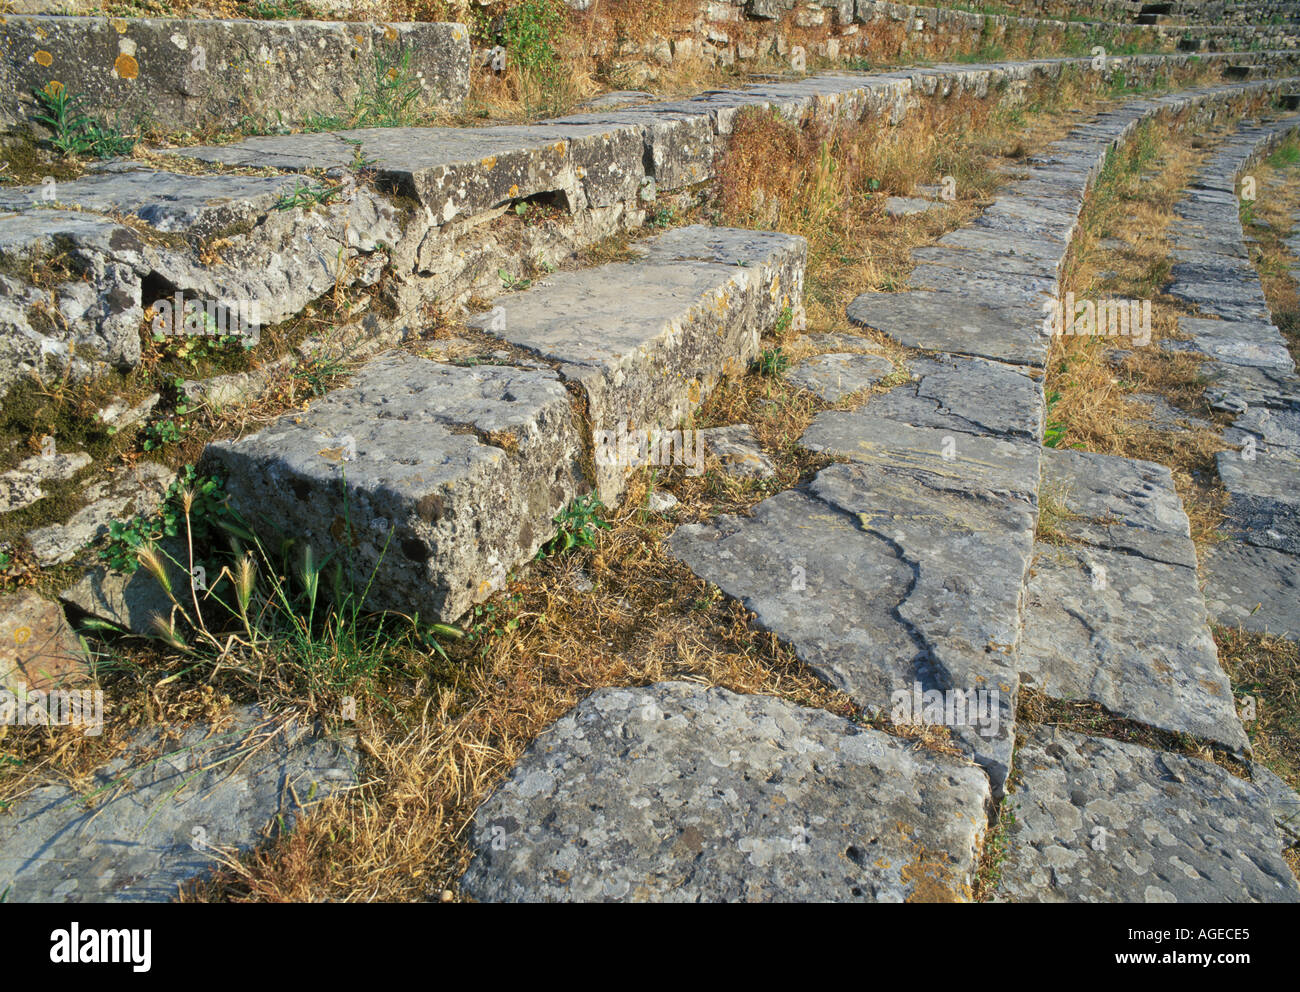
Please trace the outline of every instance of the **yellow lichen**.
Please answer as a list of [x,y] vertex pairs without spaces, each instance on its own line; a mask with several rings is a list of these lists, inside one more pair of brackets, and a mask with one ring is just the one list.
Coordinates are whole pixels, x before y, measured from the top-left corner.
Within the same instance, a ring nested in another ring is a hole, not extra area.
[[133,56],[125,53],[120,53],[114,63],[114,73],[120,78],[128,80],[133,80],[138,77],[139,69],[137,61]]
[[37,50],[34,54],[34,60],[43,67],[49,67],[52,63],[53,59],[50,52],[43,50]]

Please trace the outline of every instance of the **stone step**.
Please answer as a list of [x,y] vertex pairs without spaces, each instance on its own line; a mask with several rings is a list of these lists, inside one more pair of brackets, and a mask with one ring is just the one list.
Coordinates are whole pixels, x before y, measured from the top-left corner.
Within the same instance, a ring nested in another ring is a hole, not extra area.
[[1262,789],[1207,761],[1154,751],[1142,746],[1040,726],[1030,726],[1017,753],[1019,776],[1016,792],[1009,798],[1009,850],[997,896],[1014,902],[1300,902],[1300,889],[1283,856],[1270,800]]
[[[179,172],[160,171],[158,155],[146,163],[113,162],[79,180],[4,190],[0,235],[0,395],[17,379],[52,362],[81,376],[96,375],[103,363],[129,369],[140,361],[138,331],[150,307],[179,293],[191,303],[211,303],[223,317],[242,306],[259,310],[258,326],[287,320],[335,289],[371,287],[386,275],[385,296],[397,315],[351,322],[340,336],[382,343],[400,341],[431,298],[445,304],[501,291],[497,271],[517,257],[563,258],[575,249],[641,223],[658,194],[685,190],[713,178],[713,163],[741,109],[769,107],[798,120],[901,119],[924,100],[996,94],[1001,88],[1054,80],[1068,68],[1091,65],[1078,58],[1023,61],[987,66],[935,66],[888,73],[820,75],[801,80],[770,82],[623,109],[595,111],[532,124],[476,128],[369,128],[343,132],[253,137],[230,145],[173,149],[171,154],[188,160]],[[1069,230],[1028,200],[1002,204],[983,221],[998,239],[1013,229],[1035,236],[1065,237]],[[564,223],[524,231],[524,248],[496,241],[482,222],[534,203],[561,207]],[[62,318],[57,328],[37,312],[49,293],[9,274],[56,253],[66,249],[75,276],[52,287]],[[1115,56],[1110,68],[1135,80],[1194,66],[1186,56]],[[280,170],[293,176],[188,175],[195,161]],[[1264,73],[1281,75],[1300,66],[1300,53],[1262,53],[1254,57]],[[1272,78],[1254,83],[1262,92],[1290,86]],[[356,181],[361,162],[376,184]],[[336,185],[300,174],[317,169]],[[931,274],[942,280],[950,270],[939,266]]]
[[32,128],[31,115],[38,110],[32,93],[55,81],[81,100],[81,112],[112,120],[141,117],[177,130],[203,126],[238,127],[247,116],[261,123],[296,124],[314,114],[347,114],[366,85],[374,83],[376,55],[405,72],[415,95],[411,110],[430,114],[459,112],[468,94],[470,47],[466,26],[452,23],[357,23],[316,21],[187,19],[6,15],[0,26],[0,131]]
[[177,734],[155,728],[134,734],[117,756],[91,773],[86,791],[62,785],[39,785],[14,802],[0,818],[0,888],[11,902],[164,902],[176,898],[179,884],[212,870],[222,858],[252,847],[274,830],[291,828],[295,817],[357,782],[359,758],[354,740],[324,736],[318,729],[286,715],[271,716],[254,707],[236,707],[223,724],[182,726]]
[[954,757],[912,748],[903,741],[818,710],[798,707],[777,699],[671,681],[639,689],[604,689],[593,694],[534,741],[502,787],[477,811],[469,836],[474,859],[461,881],[461,891],[479,901],[526,902],[721,902],[825,901],[844,902],[960,901],[968,898],[985,825],[988,782],[978,769]]
[[[1087,189],[1111,149],[1128,138],[1143,118],[1216,101],[1233,88],[1137,101],[1077,129],[1025,168],[1026,178],[1002,186],[994,203],[970,227],[946,237],[951,257],[929,252],[921,271],[945,269],[948,276],[926,275],[940,289],[864,294],[849,307],[849,317],[905,344],[940,352],[904,361],[910,381],[873,397],[857,411],[819,413],[801,440],[802,445],[848,461],[820,472],[808,486],[766,499],[747,516],[684,526],[671,537],[671,549],[692,569],[754,612],[757,624],[783,638],[812,669],[874,715],[886,712],[897,694],[912,689],[998,692],[997,727],[952,726],[953,737],[989,772],[995,796],[1001,794],[1011,767],[1025,580],[1034,554],[1044,402],[1040,374],[1047,352],[1042,303],[1059,291],[1059,273]],[[1190,584],[1189,615],[1204,627],[1203,607],[1195,583],[1195,557],[1187,540],[1179,572]],[[975,259],[1015,257],[1023,282],[967,274],[998,270]],[[1031,209],[1021,202],[1021,183],[1046,184],[1055,192],[1037,189]],[[1212,643],[1196,672],[1217,670]],[[1221,731],[1235,747],[1245,745],[1239,726]],[[1220,687],[1232,717],[1226,679]],[[985,239],[961,242],[966,230]]]
[[1197,559],[1188,523],[1167,468],[1151,463],[1085,452],[1044,450],[1042,485],[1056,503],[1052,542],[1036,542],[1033,568],[1027,588],[1023,632],[1018,659],[1021,682],[1057,700],[1099,702],[1110,714],[1170,732],[1188,734],[1248,754],[1249,745],[1237,713],[1230,683],[1219,664],[1196,571]]
[[594,485],[607,505],[616,503],[631,468],[620,439],[648,429],[674,430],[723,375],[742,372],[757,354],[759,336],[788,309],[800,309],[806,243],[793,236],[695,226],[674,230],[637,244],[638,259],[554,275],[535,287],[503,297],[503,306],[484,317],[483,329],[541,358],[522,367],[449,365],[398,352],[368,363],[348,385],[254,434],[209,445],[205,458],[227,476],[227,490],[250,522],[298,537],[319,551],[340,543],[351,543],[350,565],[363,582],[375,570],[369,605],[451,621],[502,586],[509,571],[532,556],[555,532],[556,513]]
[[1212,546],[1202,560],[1207,608],[1213,620],[1259,632],[1300,639],[1300,598],[1295,594],[1300,575],[1300,412],[1300,379],[1286,342],[1273,320],[1258,273],[1248,258],[1239,214],[1238,181],[1253,164],[1300,128],[1300,116],[1272,122],[1244,124],[1204,165],[1177,208],[1177,218],[1170,232],[1175,261],[1168,291],[1210,317],[1179,317],[1179,329],[1187,339],[1168,346],[1203,354],[1211,361],[1203,367],[1210,384],[1205,394],[1212,407],[1237,415],[1223,439],[1232,447],[1215,455],[1218,476],[1228,496],[1227,516],[1221,528],[1225,540]]

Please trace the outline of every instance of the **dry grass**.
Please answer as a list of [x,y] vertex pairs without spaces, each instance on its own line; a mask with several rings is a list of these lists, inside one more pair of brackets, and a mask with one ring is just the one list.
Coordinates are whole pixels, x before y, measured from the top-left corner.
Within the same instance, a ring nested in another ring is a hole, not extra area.
[[1251,696],[1255,702],[1256,720],[1244,722],[1257,759],[1266,765],[1295,788],[1300,789],[1300,681],[1296,678],[1300,670],[1300,645],[1284,638],[1247,632],[1238,628],[1218,627],[1213,630],[1221,664],[1229,676],[1238,697]]
[[195,894],[204,898],[275,900],[326,899],[415,899],[437,897],[451,888],[469,861],[464,832],[474,810],[538,734],[595,688],[682,679],[748,693],[766,693],[849,716],[855,711],[848,699],[817,680],[773,637],[755,630],[744,611],[668,556],[662,540],[676,524],[644,511],[646,489],[641,479],[593,551],[539,562],[517,577],[479,620],[489,627],[474,644],[452,653],[456,662],[413,686],[400,714],[366,711],[358,728],[370,780],[362,792],[312,815],[289,838],[232,866]]
[[[667,555],[663,540],[678,523],[745,509],[766,493],[804,480],[823,463],[794,444],[821,403],[778,380],[751,375],[724,384],[700,410],[697,425],[748,422],[778,465],[778,479],[767,485],[736,483],[713,474],[693,479],[675,472],[639,477],[594,549],[532,564],[511,579],[507,589],[468,618],[470,636],[446,647],[449,658],[403,641],[362,691],[357,731],[365,757],[364,787],[304,818],[292,833],[228,865],[210,882],[194,886],[188,898],[250,900],[386,900],[456,898],[455,881],[467,863],[466,828],[474,811],[538,734],[594,688],[683,678],[853,715],[851,702],[816,679],[773,637],[756,630],[746,612]],[[1069,78],[1027,106],[1007,110],[965,99],[934,107],[887,131],[867,126],[803,130],[761,114],[744,118],[719,169],[717,195],[710,207],[717,222],[777,228],[809,237],[808,332],[850,334],[843,307],[857,292],[901,286],[910,265],[907,252],[967,220],[999,181],[989,165],[1016,160],[1054,140],[1106,97]],[[230,672],[214,673],[153,645],[112,644],[112,665],[101,680],[114,707],[114,728],[220,710],[231,699],[288,700],[275,685],[254,685]],[[44,774],[76,779],[117,739],[78,750],[75,742],[23,733],[24,775],[0,783],[0,794],[11,796]],[[936,215],[889,219],[880,208],[883,193],[905,193],[947,175],[958,177],[958,202]],[[673,520],[644,510],[649,485],[670,490],[683,501]],[[881,727],[937,749],[950,748],[942,728]],[[297,704],[325,717],[338,712],[336,695],[325,693]],[[271,416],[306,397],[291,389],[265,409],[239,416]],[[807,354],[807,343],[788,335],[776,343]],[[616,259],[627,244],[612,242],[595,250]],[[866,334],[876,347],[894,348],[881,337]]]

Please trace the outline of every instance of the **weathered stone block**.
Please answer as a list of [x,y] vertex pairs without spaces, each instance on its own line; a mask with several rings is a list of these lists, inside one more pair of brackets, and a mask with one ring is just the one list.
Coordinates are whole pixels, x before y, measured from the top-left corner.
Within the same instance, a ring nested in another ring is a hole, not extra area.
[[84,100],[84,110],[128,125],[138,116],[175,128],[217,124],[235,126],[244,115],[264,120],[298,122],[310,114],[346,114],[367,85],[374,86],[377,53],[396,65],[406,52],[408,78],[419,94],[414,109],[429,112],[458,112],[468,94],[469,40],[465,26],[446,23],[354,23],[306,21],[9,16],[0,27],[0,127],[25,127],[34,107],[33,91],[55,81]]
[[[608,439],[620,430],[673,430],[724,375],[743,373],[758,351],[760,333],[775,324],[785,309],[797,310],[801,305],[806,244],[802,238],[772,233],[695,226],[677,229],[637,244],[638,260],[555,274],[526,291],[498,297],[499,310],[474,319],[480,328],[554,363],[564,378],[581,386],[586,397],[593,432]],[[598,439],[596,472],[601,499],[609,504],[621,494],[626,473],[635,466],[600,457],[602,446]]]
[[553,517],[583,489],[579,435],[569,393],[553,373],[494,366],[457,367],[394,352],[371,362],[346,386],[315,402],[306,413],[288,415],[254,435],[210,445],[204,458],[227,474],[234,505],[256,527],[277,531],[312,547],[318,560],[333,552],[363,584],[375,574],[368,606],[452,621],[503,585],[508,571],[532,556],[554,532]]
[[604,689],[592,695],[537,740],[504,784],[477,812],[470,839],[476,856],[461,882],[463,892],[481,901],[961,901],[968,898],[989,795],[987,780],[977,769],[950,756],[931,753],[819,710],[799,708],[781,700],[674,682],[638,689]]

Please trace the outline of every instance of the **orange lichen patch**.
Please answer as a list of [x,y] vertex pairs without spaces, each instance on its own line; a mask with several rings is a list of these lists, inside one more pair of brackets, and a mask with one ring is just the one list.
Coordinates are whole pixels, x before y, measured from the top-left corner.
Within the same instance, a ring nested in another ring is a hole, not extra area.
[[513,198],[519,196],[519,188],[517,184],[513,184],[510,188],[508,192],[509,196]]
[[489,171],[494,168],[497,160],[495,156],[488,156],[481,160],[481,164],[484,169]]
[[49,67],[52,63],[53,59],[52,54],[44,50],[37,50],[33,57],[36,62],[43,67]]
[[132,56],[125,53],[120,53],[114,63],[114,73],[120,78],[130,80],[137,78],[139,73],[139,67],[136,59]]
[[397,31],[391,25],[386,27],[383,36],[385,40],[391,42],[396,40],[398,36]]
[[44,90],[50,97],[58,97],[64,90],[64,86],[59,80],[51,80],[44,86]]
[[[907,897],[906,902],[957,903],[970,901],[972,895],[968,885],[954,876],[950,859],[946,854],[928,852],[918,843],[913,841],[914,852],[912,861],[901,868],[900,877],[905,884],[912,884],[912,891]],[[910,829],[901,831],[910,834]]]
[[128,27],[127,23],[124,19],[118,18],[109,22],[116,29],[119,34],[124,34]]

